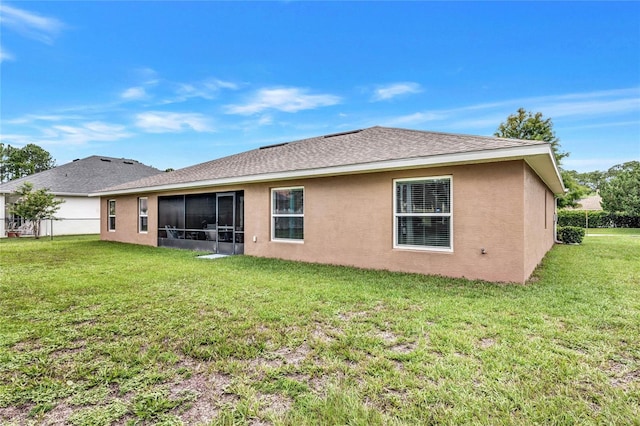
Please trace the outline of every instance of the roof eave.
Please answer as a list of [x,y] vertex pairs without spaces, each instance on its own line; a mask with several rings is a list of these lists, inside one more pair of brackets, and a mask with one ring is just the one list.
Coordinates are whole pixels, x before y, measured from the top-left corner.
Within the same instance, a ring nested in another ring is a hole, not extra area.
[[[49,192],[55,196],[64,197],[87,197],[91,194],[84,192],[84,193],[62,192],[49,191],[51,190],[47,191]],[[0,195],[8,195],[15,194],[16,190],[0,190]]]
[[102,191],[89,194],[90,197],[98,197],[178,190],[264,182],[354,174],[454,165],[494,162],[524,159],[555,194],[564,193],[564,187],[557,168],[550,145],[546,144],[531,145],[487,150],[393,160],[309,169],[240,176],[183,183],[169,184],[109,191]]

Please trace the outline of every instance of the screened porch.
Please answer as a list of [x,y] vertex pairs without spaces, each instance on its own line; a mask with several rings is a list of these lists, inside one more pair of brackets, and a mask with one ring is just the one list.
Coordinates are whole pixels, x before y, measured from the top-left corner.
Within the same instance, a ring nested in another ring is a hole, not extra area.
[[158,197],[158,246],[181,248],[224,254],[244,254],[244,191],[224,192]]

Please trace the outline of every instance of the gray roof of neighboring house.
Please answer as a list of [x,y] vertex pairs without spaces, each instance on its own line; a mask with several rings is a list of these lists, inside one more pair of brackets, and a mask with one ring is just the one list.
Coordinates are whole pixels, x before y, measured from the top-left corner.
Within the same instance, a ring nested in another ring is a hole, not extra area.
[[46,188],[51,192],[58,195],[72,195],[85,196],[108,186],[119,185],[129,181],[137,180],[164,173],[161,170],[145,165],[134,160],[101,156],[92,156],[77,160],[45,171],[0,184],[0,193],[13,193],[26,182],[32,183],[35,189]]
[[[431,158],[452,154],[482,152],[536,146],[547,152],[549,146],[546,142],[442,133],[382,127],[376,127],[310,138],[298,141],[272,145],[191,166],[164,174],[149,177],[104,189],[95,195],[114,194],[121,192],[128,193],[136,189],[157,190],[185,187],[210,185],[227,183],[231,180],[249,182],[258,176],[268,181],[284,174],[303,176],[312,176],[315,171],[324,170],[328,174],[339,169],[344,173],[347,168],[359,167],[360,172],[379,170],[378,165],[403,160]],[[557,170],[552,159],[552,169]]]
[[588,197],[578,200],[578,207],[574,208],[568,208],[574,210],[590,210],[594,211],[603,210],[601,206],[601,202],[602,200],[600,194],[595,194]]

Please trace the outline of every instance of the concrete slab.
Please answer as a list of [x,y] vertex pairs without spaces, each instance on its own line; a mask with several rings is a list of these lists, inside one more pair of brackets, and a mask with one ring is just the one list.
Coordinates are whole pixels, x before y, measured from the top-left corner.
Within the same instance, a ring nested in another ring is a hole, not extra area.
[[220,254],[209,254],[207,255],[203,255],[197,256],[197,258],[202,259],[217,259],[227,257],[230,255]]

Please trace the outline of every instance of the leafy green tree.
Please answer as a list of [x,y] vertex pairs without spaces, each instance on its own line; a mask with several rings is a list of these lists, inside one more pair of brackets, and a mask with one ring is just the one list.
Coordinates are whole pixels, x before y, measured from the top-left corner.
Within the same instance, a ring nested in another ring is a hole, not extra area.
[[640,215],[640,161],[631,161],[610,168],[608,172],[610,178],[602,184],[600,191],[602,199],[601,205],[605,211],[625,213],[631,215]]
[[603,183],[604,183],[608,176],[608,172],[596,170],[591,172],[579,173],[574,171],[570,171],[573,173],[576,180],[580,185],[587,187],[593,192],[598,191]]
[[562,159],[570,154],[565,152],[560,152],[560,142],[553,129],[553,124],[550,118],[544,119],[542,113],[538,112],[534,114],[525,110],[524,108],[519,108],[516,113],[509,116],[505,122],[500,124],[494,135],[498,137],[514,139],[535,140],[544,141],[550,143],[555,156],[556,162],[560,165]]
[[0,143],[0,184],[9,180],[8,176],[7,165],[8,158],[11,151],[14,148],[9,145],[5,145],[4,143]]
[[53,168],[56,164],[49,152],[34,144],[28,144],[21,148],[16,148],[9,145],[0,144],[0,182],[4,182],[16,179]]
[[538,112],[534,114],[525,110],[524,108],[519,108],[516,113],[509,116],[506,121],[500,124],[493,136],[514,139],[535,140],[544,141],[550,143],[557,164],[560,169],[562,179],[565,187],[570,191],[558,200],[558,205],[560,208],[567,207],[576,207],[578,200],[588,193],[588,189],[579,184],[575,178],[569,172],[565,171],[560,167],[562,158],[568,157],[569,153],[560,151],[560,142],[553,129],[553,124],[550,118],[543,118],[542,113]]
[[60,206],[64,201],[55,199],[54,195],[44,188],[35,190],[30,182],[26,182],[15,192],[19,197],[18,201],[9,208],[11,214],[19,216],[24,219],[32,222],[35,238],[39,238],[41,221],[47,219],[53,219],[55,213],[59,210]]

